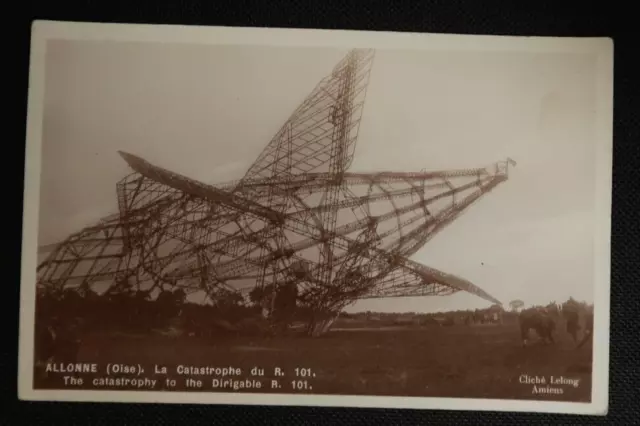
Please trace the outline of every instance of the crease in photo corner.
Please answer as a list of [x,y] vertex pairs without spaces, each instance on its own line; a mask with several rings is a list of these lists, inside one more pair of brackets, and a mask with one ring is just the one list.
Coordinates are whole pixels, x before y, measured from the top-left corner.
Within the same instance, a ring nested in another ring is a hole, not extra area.
[[[220,403],[298,405],[288,394],[203,394],[112,391],[75,391],[63,390],[45,391],[33,389],[33,342],[25,336],[33,332],[35,291],[24,283],[30,278],[35,283],[35,269],[28,256],[23,256],[23,272],[20,332],[20,396],[25,399],[84,400],[96,400],[116,402],[169,402]],[[293,395],[303,405],[358,406],[398,408],[459,409],[557,412],[605,415],[608,404],[608,345],[594,345],[592,403],[567,403],[544,401],[524,401],[499,399],[473,400],[450,398],[420,397],[375,397],[359,396]],[[34,26],[39,34],[34,40],[32,47],[48,39],[117,39],[121,41],[133,41],[140,38],[146,41],[173,41],[172,31],[181,32],[182,42],[214,42],[205,35],[207,27],[187,28],[143,26],[124,24],[90,24],[68,25],[64,23],[45,22]],[[43,82],[42,62],[45,47],[41,44],[32,53],[31,71],[34,84],[30,84],[29,125],[25,179],[25,219],[24,238],[32,253],[38,245],[36,226],[39,207],[37,201],[40,187],[33,170],[40,170],[40,156],[33,142],[42,138],[42,126],[32,124],[42,116]],[[303,30],[310,45],[350,47],[354,44],[366,44],[366,38],[374,39],[370,45],[381,45],[389,49],[406,49],[408,44],[419,50],[430,48],[421,45],[426,39],[440,46],[430,46],[435,50],[452,50],[479,49],[476,36],[459,36],[437,35],[429,40],[418,34],[406,34],[342,32]],[[611,39],[602,39],[604,43],[580,40],[573,43],[569,40],[554,39],[558,51],[586,50],[602,52],[600,69],[607,77],[598,80],[603,102],[599,103],[599,140],[609,142],[598,145],[601,155],[598,165],[604,169],[596,181],[602,186],[599,193],[610,199],[610,163],[610,153],[611,125],[608,118],[612,114],[610,73],[612,50]],[[297,40],[293,44],[285,38],[295,30],[284,29],[243,32],[242,28],[215,28],[221,44],[303,46],[305,41]],[[609,304],[597,303],[594,335],[601,343],[608,334]],[[499,44],[498,50],[509,50],[509,40],[514,41],[515,50],[527,50],[526,42],[509,37],[483,37],[482,42]],[[603,242],[609,240],[609,226],[604,226],[610,219],[610,211],[599,211],[602,235],[596,235]],[[534,50],[554,49],[550,39],[530,40]],[[597,300],[609,300],[609,286],[595,285]],[[608,282],[608,260],[596,274],[604,279],[595,282]],[[608,244],[595,246],[596,253],[610,257]],[[448,39],[454,47],[446,47]],[[355,41],[350,43],[349,36]]]

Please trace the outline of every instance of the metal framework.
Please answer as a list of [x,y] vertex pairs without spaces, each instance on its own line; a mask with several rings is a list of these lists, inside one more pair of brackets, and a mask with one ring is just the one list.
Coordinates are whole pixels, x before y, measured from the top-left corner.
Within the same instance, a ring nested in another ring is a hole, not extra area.
[[102,289],[98,292],[114,293],[133,290],[157,293],[164,289],[183,288],[187,293],[200,292],[213,300],[220,291],[246,292],[258,286],[296,284],[302,298],[319,310],[336,312],[358,299],[452,294],[464,290],[496,304],[500,302],[467,280],[428,267],[409,259],[429,240],[485,194],[507,179],[510,159],[485,168],[448,171],[361,173],[350,172],[374,55],[374,51],[357,49],[350,51],[297,108],[252,165],[241,180],[210,186],[151,164],[132,154],[119,152],[134,172],[117,183],[118,213],[71,236],[56,246],[38,268],[38,288],[47,291]]

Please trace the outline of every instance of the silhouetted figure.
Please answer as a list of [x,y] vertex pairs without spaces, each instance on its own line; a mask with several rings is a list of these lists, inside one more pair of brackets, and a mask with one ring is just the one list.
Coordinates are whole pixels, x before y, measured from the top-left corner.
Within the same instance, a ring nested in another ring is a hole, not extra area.
[[579,317],[578,308],[577,304],[570,300],[563,306],[563,315],[566,321],[566,329],[576,344],[578,337],[578,332],[580,328],[579,323]]
[[47,324],[39,326],[36,331],[36,366],[42,369],[44,378],[48,376],[44,371],[47,363],[76,363],[81,342],[80,331],[80,321],[75,318],[66,318],[63,320],[54,317],[49,320]]
[[55,348],[54,360],[61,362],[71,363],[76,362],[81,343],[80,328],[80,321],[77,319],[73,319],[69,324],[65,324],[58,328],[57,333]]
[[585,313],[585,323],[584,330],[585,328],[584,334],[580,342],[578,343],[576,348],[582,347],[588,340],[592,338],[594,325],[594,313],[590,310]]
[[36,365],[39,367],[43,367],[47,362],[51,362],[54,356],[56,344],[56,339],[57,335],[54,328],[49,325],[38,325],[36,329],[35,344]]
[[293,320],[295,313],[298,296],[298,289],[295,282],[289,282],[282,285],[277,289],[274,302],[274,309],[273,316],[275,324],[278,330],[282,332],[286,332]]
[[521,332],[522,343],[523,347],[527,345],[529,333],[531,329],[535,330],[537,335],[541,338],[544,343],[555,343],[553,335],[555,328],[555,322],[551,316],[547,314],[544,310],[532,308],[521,312],[519,316],[519,320]]

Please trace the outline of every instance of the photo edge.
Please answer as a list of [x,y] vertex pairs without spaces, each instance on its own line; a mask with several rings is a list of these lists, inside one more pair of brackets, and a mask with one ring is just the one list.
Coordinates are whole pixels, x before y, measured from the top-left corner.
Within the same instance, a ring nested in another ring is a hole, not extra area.
[[[20,289],[21,297],[20,307],[21,311],[26,311],[20,314],[19,349],[19,363],[27,363],[24,352],[28,350],[22,341],[30,339],[29,335],[32,330],[22,329],[26,326],[22,315],[33,316],[35,312],[35,305],[31,299],[31,291],[25,292],[25,287],[24,274],[21,280]],[[29,208],[28,204],[32,204],[40,195],[39,190],[32,189],[29,193],[25,185],[24,193],[23,210],[24,214],[23,218],[22,259],[23,264],[21,269],[25,269],[25,257],[32,258],[36,255],[33,247],[29,247],[28,241],[26,241],[27,234],[24,230],[25,226],[34,226],[23,220]],[[46,43],[50,29],[64,24],[60,21],[38,20],[34,20],[32,24],[32,49],[37,45],[41,46]],[[35,401],[51,400],[45,397],[41,398],[38,396],[39,392],[33,388],[31,384],[24,382],[32,377],[24,375],[19,375],[18,384],[18,398],[22,400]],[[593,414],[598,415],[606,415],[608,411],[608,386],[600,391],[604,396],[604,400],[601,399],[597,402],[592,400]],[[608,57],[613,67],[613,60],[614,40],[611,38],[604,38],[602,43],[598,48],[600,52]],[[41,140],[32,137],[27,139],[27,144],[25,155],[31,150],[41,148]],[[28,167],[28,160],[26,156],[25,161],[25,184],[27,183],[28,179],[34,180],[38,180],[38,176],[27,177],[28,174],[37,173],[35,169],[29,172]],[[36,126],[41,127],[40,123],[34,125],[33,120],[37,118],[41,121],[42,117],[41,115],[30,120],[27,116],[28,129],[27,132],[32,131],[31,127]],[[595,351],[601,354],[606,351],[607,355],[604,360],[600,358],[600,361],[608,361],[610,348],[608,344],[604,347]],[[282,405],[261,401],[255,402],[244,402],[240,405]],[[31,93],[29,96],[29,112],[32,107],[31,103],[38,103],[43,101],[42,97],[39,99],[32,99]],[[453,34],[442,34],[434,33],[429,35],[450,36],[475,37],[474,36]],[[608,321],[610,314],[610,304],[608,303],[600,309],[606,310]],[[98,24],[99,25],[129,26],[134,24]],[[312,31],[334,32],[331,30],[324,30],[302,29],[305,31]],[[431,407],[422,409],[460,409],[458,408],[450,408]],[[491,399],[490,402],[515,401],[513,400],[507,400]],[[123,402],[118,400],[117,396],[108,399],[112,402]],[[32,206],[32,210],[37,210],[33,213],[37,218],[38,211],[37,207]],[[37,90],[45,89],[43,81],[35,86],[43,86]],[[606,287],[607,294],[610,292],[610,281]],[[68,22],[73,26],[77,24],[82,25],[87,24],[81,23]],[[609,338],[609,328],[607,325],[606,332],[607,338]],[[433,397],[425,397],[424,400],[428,402]],[[29,350],[29,358],[33,357],[32,350]],[[611,232],[610,226],[611,222],[609,220],[609,240]],[[259,394],[264,397],[269,398],[269,394]],[[368,405],[363,407],[375,408],[375,405]],[[603,368],[607,369],[606,373],[608,381],[608,365]],[[331,404],[327,406],[338,407],[341,405]],[[149,27],[153,26],[146,24],[135,24]],[[21,372],[25,367],[19,367],[17,371]],[[301,395],[290,395],[295,399]],[[548,401],[534,401],[537,403],[544,403]],[[496,409],[499,411],[510,411],[506,409]],[[213,404],[228,404],[224,402],[221,403],[213,402]],[[226,27],[233,28],[236,32],[239,27]],[[113,395],[117,395],[117,391],[111,391]],[[497,410],[493,407],[485,411]],[[314,406],[310,403],[305,403],[306,406]],[[33,259],[27,259],[30,263],[34,261]],[[358,395],[352,397],[361,398],[362,396]],[[205,404],[211,404],[211,402],[201,402]],[[404,33],[408,36],[413,33]],[[602,333],[602,324],[599,332]],[[35,224],[37,233],[37,220]],[[610,274],[610,261],[608,268]],[[571,413],[568,411],[562,411],[560,412]],[[82,39],[82,37],[76,37],[76,39]],[[30,149],[29,144],[34,145]],[[253,29],[251,26],[246,29]],[[290,29],[282,28],[285,31]],[[30,87],[29,92],[34,88]],[[42,80],[42,75],[38,77]],[[147,401],[146,402],[153,403],[153,401]],[[460,404],[465,404],[462,400]],[[30,367],[26,366],[27,371]],[[611,199],[608,200],[610,205]],[[28,303],[24,301],[28,299]]]

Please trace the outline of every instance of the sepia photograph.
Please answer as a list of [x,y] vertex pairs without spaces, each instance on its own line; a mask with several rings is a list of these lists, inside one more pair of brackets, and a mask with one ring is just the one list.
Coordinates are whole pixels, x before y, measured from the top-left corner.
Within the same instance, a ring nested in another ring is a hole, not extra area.
[[41,400],[356,406],[603,414],[607,413],[613,63],[611,39],[530,38],[340,31],[41,22],[33,26],[25,178],[19,374],[20,399]]

